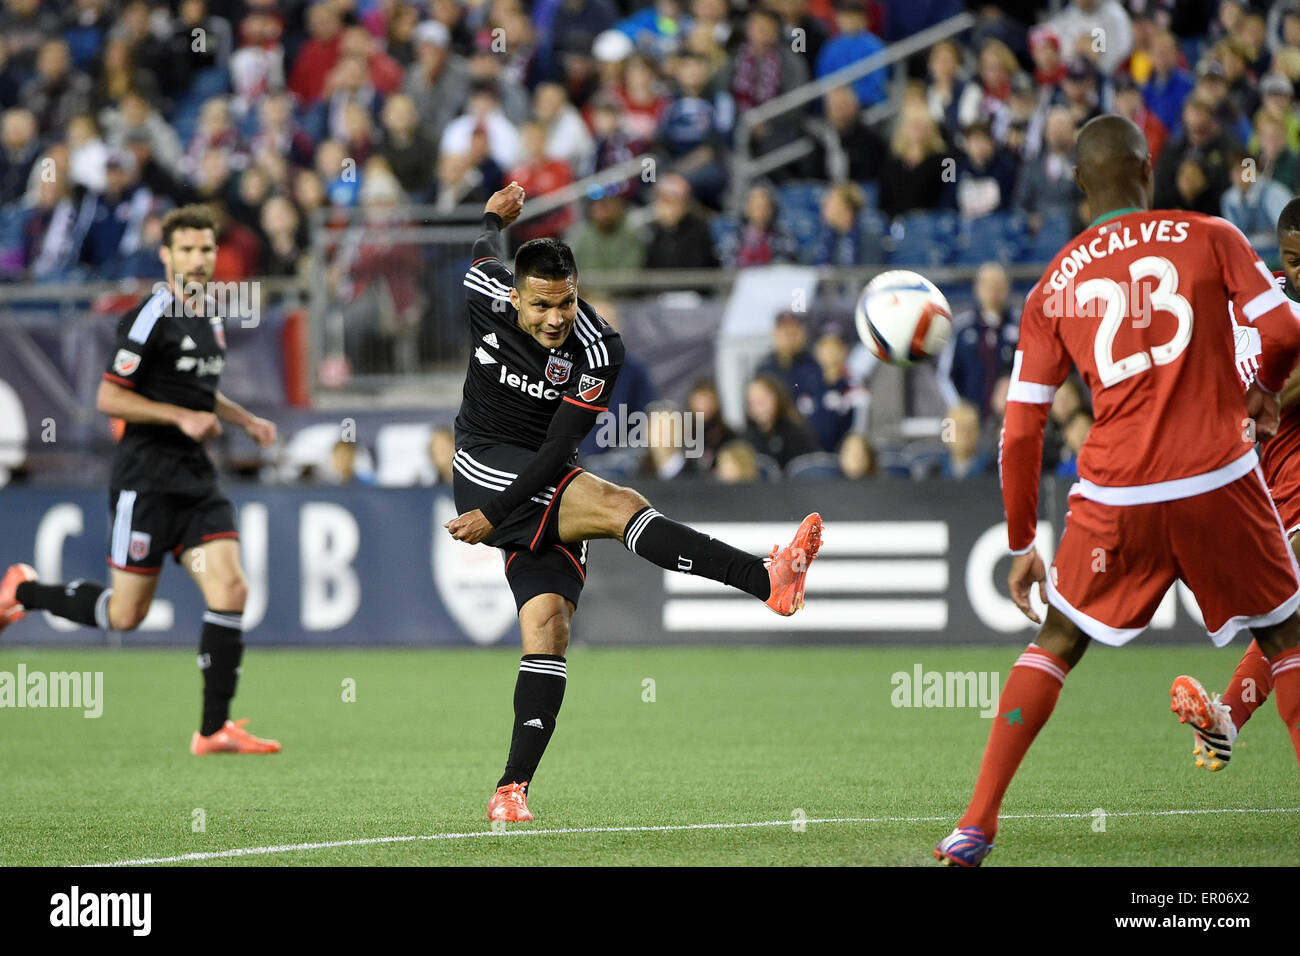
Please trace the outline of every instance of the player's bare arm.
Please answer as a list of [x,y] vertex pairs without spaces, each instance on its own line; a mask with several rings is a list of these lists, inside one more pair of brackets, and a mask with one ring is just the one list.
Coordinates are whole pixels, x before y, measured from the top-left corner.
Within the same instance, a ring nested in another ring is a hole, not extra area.
[[263,448],[273,445],[278,434],[274,422],[255,415],[229,399],[218,391],[216,395],[215,414],[220,420],[237,426],[243,429]]
[[102,413],[131,423],[169,425],[175,426],[195,441],[203,441],[221,434],[221,424],[214,413],[197,411],[149,399],[127,388],[108,381],[101,381],[97,398],[97,408]]

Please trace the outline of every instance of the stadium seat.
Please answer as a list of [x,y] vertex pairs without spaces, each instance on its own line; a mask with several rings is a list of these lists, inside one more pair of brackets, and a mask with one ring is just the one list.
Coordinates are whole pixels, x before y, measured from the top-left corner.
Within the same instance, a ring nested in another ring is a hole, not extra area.
[[776,482],[781,480],[782,470],[778,461],[770,456],[762,454],[756,454],[756,461],[759,477],[761,481]]
[[734,216],[720,214],[712,217],[709,221],[710,231],[714,247],[720,260],[725,263],[734,261],[739,250],[741,229],[740,221]]
[[839,478],[841,475],[838,458],[835,454],[828,452],[813,452],[793,458],[786,466],[785,477],[791,480],[810,480]]

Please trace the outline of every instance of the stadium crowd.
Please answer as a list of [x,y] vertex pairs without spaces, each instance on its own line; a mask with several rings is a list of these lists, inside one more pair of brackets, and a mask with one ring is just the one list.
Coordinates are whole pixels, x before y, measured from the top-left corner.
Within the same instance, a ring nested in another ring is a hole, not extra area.
[[[1032,0],[983,4],[976,27],[911,59],[904,84],[892,88],[883,69],[828,92],[818,108],[781,115],[753,130],[760,154],[816,130],[816,149],[735,197],[732,180],[737,116],[961,11],[955,0],[918,4],[900,0],[214,0],[4,0],[0,13],[0,280],[53,282],[156,276],[160,217],[174,205],[204,200],[220,214],[218,280],[304,275],[313,213],[355,207],[393,213],[410,204],[433,204],[449,215],[517,179],[534,199],[630,158],[653,157],[655,176],[630,176],[514,230],[514,244],[538,235],[565,235],[585,270],[734,268],[786,262],[825,265],[1041,262],[1084,222],[1070,154],[1080,124],[1103,112],[1122,112],[1145,129],[1156,164],[1156,205],[1222,215],[1266,247],[1278,212],[1300,182],[1300,117],[1293,94],[1300,77],[1300,3],[1235,0],[1073,0],[1050,11]],[[847,356],[852,329],[791,314],[778,322],[772,354],[746,392],[749,430],[734,436],[716,419],[708,461],[717,474],[751,476],[811,453],[836,454],[849,475],[889,471],[862,437],[870,392]],[[993,263],[981,269],[937,377],[952,434],[943,455],[892,470],[960,476],[986,473],[1017,322],[1013,286]],[[331,287],[363,304],[369,275],[413,276],[407,252],[360,250],[328,271]],[[1050,467],[1067,471],[1088,424],[1086,407],[1056,412]],[[416,307],[420,291],[393,280],[386,287],[399,310]],[[717,414],[709,383],[699,383],[688,405]],[[698,469],[673,461],[654,465],[664,475]]]

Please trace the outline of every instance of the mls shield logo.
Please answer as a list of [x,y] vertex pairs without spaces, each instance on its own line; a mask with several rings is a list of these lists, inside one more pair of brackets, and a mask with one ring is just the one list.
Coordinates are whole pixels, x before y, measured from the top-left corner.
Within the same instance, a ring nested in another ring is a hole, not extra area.
[[137,370],[141,361],[141,355],[125,349],[119,349],[114,359],[113,367],[116,374],[124,376],[129,376]]
[[224,322],[219,318],[214,318],[210,322],[217,345],[223,350],[227,347],[224,331]]
[[148,533],[132,531],[129,543],[128,552],[130,559],[137,561],[141,561],[149,555],[151,540],[151,535]]
[[578,395],[584,402],[593,402],[602,394],[605,383],[604,380],[596,378],[587,374],[583,374],[579,379],[578,388]]
[[571,361],[551,355],[544,373],[548,381],[557,386],[564,385],[569,379],[572,367]]

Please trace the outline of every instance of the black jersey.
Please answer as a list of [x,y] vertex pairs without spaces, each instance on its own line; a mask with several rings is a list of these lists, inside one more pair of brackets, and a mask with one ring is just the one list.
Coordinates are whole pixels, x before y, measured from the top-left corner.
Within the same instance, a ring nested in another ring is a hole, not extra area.
[[[113,354],[103,378],[113,383],[133,390],[151,400],[205,412],[214,412],[219,379],[225,360],[225,338],[222,318],[191,315],[175,303],[171,290],[162,287],[119,320]],[[111,488],[138,491],[163,491],[188,495],[204,495],[216,486],[216,470],[202,447],[175,426],[127,422],[113,460]]]
[[544,442],[556,412],[564,401],[603,411],[625,356],[620,335],[579,297],[578,314],[567,339],[558,347],[548,349],[517,325],[518,313],[508,298],[514,276],[498,258],[484,258],[472,264],[465,277],[472,350],[459,413],[455,422],[456,447],[488,443],[512,444],[536,451]]

